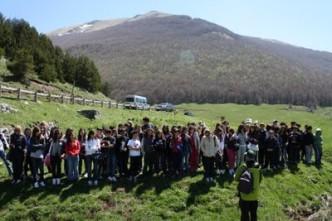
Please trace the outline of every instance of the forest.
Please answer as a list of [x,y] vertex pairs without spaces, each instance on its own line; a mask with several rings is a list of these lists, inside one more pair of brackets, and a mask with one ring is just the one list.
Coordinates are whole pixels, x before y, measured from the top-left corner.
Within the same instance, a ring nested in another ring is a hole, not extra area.
[[96,92],[101,90],[101,80],[98,69],[92,60],[85,56],[73,56],[54,45],[47,35],[40,33],[26,21],[21,19],[9,19],[0,13],[0,58],[3,57],[7,60],[7,68],[14,75],[4,80],[13,81],[19,81],[25,84],[29,84],[30,81],[34,79],[39,79],[48,82],[53,82],[58,81],[63,82],[67,82],[81,88],[85,89],[90,92]]

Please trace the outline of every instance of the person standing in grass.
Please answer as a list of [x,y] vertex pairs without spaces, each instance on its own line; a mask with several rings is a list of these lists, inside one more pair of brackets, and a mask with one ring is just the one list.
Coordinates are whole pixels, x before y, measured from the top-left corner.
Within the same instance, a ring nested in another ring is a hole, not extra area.
[[257,216],[258,202],[259,196],[260,184],[262,180],[262,174],[258,163],[256,163],[256,157],[255,153],[248,151],[245,157],[245,163],[241,165],[236,172],[235,176],[235,180],[241,182],[245,179],[244,174],[246,171],[250,178],[246,185],[250,186],[250,190],[246,193],[239,191],[239,204],[241,211],[241,221],[257,221]]
[[67,176],[69,181],[77,181],[79,177],[78,176],[78,167],[80,148],[80,144],[78,140],[74,137],[73,131],[72,129],[68,129],[66,134],[67,134],[65,146],[65,150],[67,165]]
[[303,136],[303,142],[305,150],[305,163],[309,165],[310,164],[311,164],[313,152],[314,138],[314,136],[312,132],[312,127],[310,126],[306,126],[305,128],[305,132]]
[[26,129],[25,127],[24,134],[26,146],[26,154],[24,162],[24,176],[26,180],[28,177],[28,175],[29,169],[31,174],[32,174],[32,163],[30,153],[31,155],[31,147],[30,143],[32,132],[31,128],[27,127]]
[[316,166],[320,167],[321,165],[321,160],[323,153],[322,148],[323,150],[323,145],[322,130],[319,128],[317,128],[316,131],[314,138],[314,144],[315,158],[315,162]]
[[162,170],[165,175],[167,171],[166,168],[166,142],[162,132],[159,130],[157,130],[155,134],[155,137],[153,141],[153,145],[155,150],[156,155],[155,153],[156,158],[155,163],[155,171],[158,175],[161,170]]
[[238,129],[237,134],[237,143],[238,147],[237,156],[237,161],[236,166],[239,167],[244,161],[244,155],[247,149],[248,136],[247,135],[245,126],[242,124],[241,124]]
[[235,164],[237,149],[237,140],[236,135],[234,129],[229,129],[229,133],[227,135],[225,139],[226,145],[226,149],[225,147],[227,157],[228,167],[228,171],[230,176],[233,176],[235,172]]
[[30,141],[31,149],[31,155],[30,153],[33,168],[32,169],[33,176],[34,188],[44,187],[45,186],[44,177],[44,160],[43,162],[44,157],[44,153],[46,146],[46,141],[44,137],[43,137],[39,128],[38,127],[34,127],[32,132],[32,136]]
[[81,128],[80,127],[78,134],[78,140],[80,143],[80,148],[81,146],[79,157],[79,175],[85,176],[86,174],[87,168],[86,170],[86,166],[84,163],[84,172],[82,172],[83,164],[83,163],[85,160],[85,147],[86,137],[86,133],[85,129]]
[[141,143],[139,139],[139,134],[135,129],[132,133],[132,139],[129,140],[127,145],[129,150],[130,164],[130,180],[134,182],[136,182],[137,175],[139,174],[140,167],[142,159],[141,155],[141,151],[142,147]]
[[9,147],[8,143],[5,136],[1,131],[0,133],[0,157],[4,163],[7,169],[8,175],[11,177],[13,173],[11,164],[7,159],[5,150]]
[[17,184],[21,182],[22,181],[23,165],[24,157],[26,153],[26,143],[24,137],[21,133],[21,127],[17,125],[14,129],[14,133],[10,136],[10,140],[9,147],[10,147],[9,152],[9,157],[13,167],[13,177],[12,184]]
[[107,153],[108,154],[107,158],[108,162],[107,161],[108,170],[107,168],[108,176],[108,180],[112,182],[116,182],[117,180],[115,175],[116,171],[117,163],[117,154],[118,150],[115,147],[116,140],[114,136],[113,135],[113,131],[109,129],[106,129],[105,132],[105,136],[101,142],[101,146],[103,149],[108,150]]
[[183,146],[182,140],[179,129],[177,128],[173,128],[172,131],[172,136],[170,141],[170,145],[172,162],[172,168],[171,175],[174,176],[180,176],[183,174],[182,159],[182,144]]
[[144,135],[142,140],[142,144],[144,156],[144,161],[143,174],[146,175],[152,175],[155,171],[155,163],[156,159],[154,145],[153,146],[154,135],[154,131],[152,128],[148,127],[148,128],[144,130]]
[[[85,162],[87,170],[88,178],[88,185],[90,186],[94,185],[96,186],[98,185],[99,171],[99,165],[101,145],[99,138],[96,137],[95,133],[93,130],[89,131],[87,139],[85,143]],[[92,163],[93,165],[93,171],[92,168]]]
[[58,128],[55,128],[52,135],[50,143],[50,148],[49,150],[50,158],[52,173],[52,185],[60,185],[61,183],[60,177],[61,175],[61,166],[63,151],[63,143],[62,139],[61,141],[62,135]]
[[216,135],[211,134],[210,130],[206,129],[205,134],[202,139],[200,145],[201,150],[203,154],[203,162],[204,172],[205,170],[204,176],[207,182],[213,182],[214,178],[214,169],[215,157],[219,149],[219,141]]
[[191,174],[196,172],[198,168],[199,158],[199,150],[200,152],[199,146],[200,142],[199,137],[194,126],[192,124],[189,128],[190,144],[190,149],[191,147],[189,161],[190,168],[189,166]]

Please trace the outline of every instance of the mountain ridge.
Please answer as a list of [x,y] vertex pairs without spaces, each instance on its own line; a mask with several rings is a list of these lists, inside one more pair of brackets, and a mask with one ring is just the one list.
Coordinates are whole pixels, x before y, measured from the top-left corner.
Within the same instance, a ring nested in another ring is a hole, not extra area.
[[[113,89],[111,95],[118,99],[122,98],[128,93],[139,93],[148,97],[154,102],[170,100],[176,103],[185,102],[202,102],[271,103],[318,104],[324,105],[332,104],[332,96],[328,95],[332,84],[332,54],[328,52],[321,52],[291,45],[286,43],[239,35],[220,25],[198,18],[181,15],[153,16],[158,13],[149,13],[145,15],[140,15],[130,22],[123,22],[103,29],[90,32],[81,32],[60,36],[50,36],[53,42],[75,55],[85,54],[95,61],[101,72],[103,80],[111,83]],[[270,91],[264,91],[262,87],[271,87]],[[163,84],[156,81],[162,79]],[[188,63],[188,56],[192,61]],[[246,88],[253,88],[247,92]]]

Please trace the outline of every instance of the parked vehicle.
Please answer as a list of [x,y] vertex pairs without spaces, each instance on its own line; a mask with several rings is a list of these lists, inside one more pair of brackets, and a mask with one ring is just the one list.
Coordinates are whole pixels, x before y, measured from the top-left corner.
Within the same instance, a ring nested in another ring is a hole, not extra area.
[[124,108],[129,109],[147,110],[150,109],[150,105],[147,102],[147,98],[142,96],[136,95],[127,95],[125,99]]
[[174,105],[170,103],[160,103],[162,104],[158,104],[155,106],[155,110],[157,111],[161,111],[172,112],[176,110],[174,109],[176,109]]

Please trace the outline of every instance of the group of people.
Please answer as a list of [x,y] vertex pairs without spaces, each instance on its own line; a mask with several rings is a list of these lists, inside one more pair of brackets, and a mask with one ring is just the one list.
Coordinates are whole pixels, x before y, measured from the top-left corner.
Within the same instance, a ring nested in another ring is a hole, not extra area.
[[19,183],[31,173],[34,187],[36,188],[45,186],[44,173],[44,163],[52,174],[52,185],[61,185],[62,168],[69,181],[76,181],[82,176],[87,177],[88,185],[97,185],[102,176],[115,183],[119,177],[126,177],[134,182],[140,174],[147,176],[155,174],[161,174],[169,176],[182,176],[189,173],[194,174],[202,163],[204,170],[204,177],[207,182],[213,182],[215,176],[227,173],[231,176],[235,175],[236,168],[242,164],[248,151],[255,155],[257,161],[261,168],[269,170],[281,169],[291,165],[297,165],[302,158],[305,164],[312,164],[313,152],[315,156],[315,164],[320,167],[322,154],[322,131],[318,127],[314,135],[311,126],[306,125],[303,131],[298,123],[292,122],[288,125],[282,122],[275,121],[271,124],[266,125],[248,119],[240,125],[237,130],[232,129],[224,118],[211,130],[202,123],[190,123],[186,126],[165,126],[158,128],[151,124],[149,118],[144,117],[142,125],[134,125],[131,121],[114,127],[91,130],[79,129],[76,137],[73,129],[67,129],[64,134],[58,127],[49,128],[46,122],[41,123],[33,128],[25,128],[23,133],[20,126],[16,126],[8,141],[4,134],[0,133],[0,155],[12,179],[13,184]]
[[204,177],[207,183],[214,182],[216,175],[228,175],[239,182],[239,190],[241,214],[241,220],[257,220],[257,214],[259,185],[262,179],[262,170],[275,170],[290,167],[296,167],[301,160],[306,164],[311,165],[314,153],[314,162],[317,167],[321,166],[323,140],[321,128],[317,128],[314,134],[312,126],[306,125],[303,130],[297,122],[291,122],[289,126],[283,122],[274,121],[270,124],[266,125],[262,123],[254,122],[250,118],[241,123],[236,130],[230,127],[229,123],[223,116],[211,131],[204,123],[189,123],[185,126],[165,126],[159,128],[150,123],[149,118],[144,117],[141,126],[130,121],[117,127],[99,128],[92,130],[79,129],[76,137],[74,129],[67,129],[64,134],[59,128],[55,127],[50,128],[45,121],[32,128],[25,128],[23,132],[20,126],[16,126],[13,133],[8,137],[0,132],[0,156],[5,165],[14,185],[29,177],[33,179],[33,188],[45,187],[44,168],[52,173],[52,185],[61,185],[61,177],[65,174],[70,182],[78,181],[81,177],[86,177],[88,186],[97,185],[102,178],[114,182],[123,177],[135,183],[138,176],[151,176],[155,175],[179,177],[189,174],[194,175],[203,163]]

